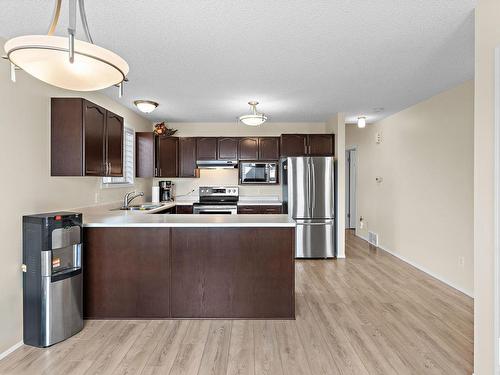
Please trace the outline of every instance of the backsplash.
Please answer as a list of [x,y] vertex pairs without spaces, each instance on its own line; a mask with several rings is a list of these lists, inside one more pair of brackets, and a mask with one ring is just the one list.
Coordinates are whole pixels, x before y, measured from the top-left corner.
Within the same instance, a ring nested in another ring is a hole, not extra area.
[[[154,186],[158,186],[158,181],[163,180],[169,180],[175,183],[175,195],[182,199],[188,198],[184,194],[195,197],[198,195],[198,188],[201,186],[238,186],[238,169],[200,169],[200,178],[156,178],[152,181]],[[257,186],[245,185],[239,185],[240,190],[239,192],[240,196],[269,196],[281,198],[281,187],[279,184],[270,186],[262,185]],[[195,192],[190,193],[193,189]]]

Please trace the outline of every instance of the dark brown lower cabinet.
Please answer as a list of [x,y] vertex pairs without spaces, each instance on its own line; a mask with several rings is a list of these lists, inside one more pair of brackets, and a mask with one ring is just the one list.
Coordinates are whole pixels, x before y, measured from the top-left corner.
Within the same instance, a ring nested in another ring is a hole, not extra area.
[[281,214],[282,212],[282,206],[280,205],[246,205],[248,206],[243,205],[239,205],[238,208],[238,214]]
[[191,205],[177,205],[176,208],[176,214],[193,214],[193,206]]
[[85,228],[84,235],[83,267],[84,271],[84,317],[97,319],[134,318],[168,318],[170,314],[170,230],[166,228],[127,228]]
[[289,228],[174,228],[172,235],[172,278],[171,305],[173,318],[294,318],[294,230]]
[[294,297],[294,250],[295,228],[123,228],[84,228],[84,317],[89,319],[180,318],[242,318],[291,319],[295,318]]

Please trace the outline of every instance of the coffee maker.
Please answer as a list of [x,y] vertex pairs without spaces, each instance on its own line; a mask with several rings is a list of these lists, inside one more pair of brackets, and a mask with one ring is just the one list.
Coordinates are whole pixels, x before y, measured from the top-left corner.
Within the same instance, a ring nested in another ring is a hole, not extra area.
[[172,181],[159,181],[159,198],[160,202],[166,202],[173,201],[174,199],[174,192],[175,184],[172,183]]

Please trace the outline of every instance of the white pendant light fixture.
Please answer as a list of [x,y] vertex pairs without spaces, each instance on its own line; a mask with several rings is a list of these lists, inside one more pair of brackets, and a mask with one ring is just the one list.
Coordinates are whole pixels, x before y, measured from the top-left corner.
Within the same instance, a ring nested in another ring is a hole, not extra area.
[[[56,6],[53,19],[49,29],[48,35],[30,35],[16,37],[7,41],[4,47],[7,57],[11,63],[11,78],[15,82],[15,68],[21,69],[38,79],[49,84],[69,90],[84,91],[93,91],[103,89],[114,85],[119,88],[119,97],[123,96],[123,83],[127,80],[126,76],[129,71],[129,67],[125,60],[116,54],[104,48],[94,45],[88,27],[85,11],[84,0],[69,0],[69,14],[68,37],[53,36],[59,19],[62,0],[56,0]],[[80,15],[87,42],[75,39],[77,4],[78,3]]]
[[365,128],[366,126],[366,118],[367,120],[366,116],[359,116],[357,120],[357,124],[358,128]]
[[258,126],[263,124],[268,119],[267,116],[261,113],[257,112],[256,107],[259,103],[256,101],[251,101],[247,103],[250,105],[252,114],[247,115],[243,115],[239,117],[239,121],[240,121],[244,124],[250,126]]
[[150,113],[154,111],[159,105],[158,103],[153,101],[147,100],[136,100],[135,99],[134,104],[138,109],[140,111],[144,113]]

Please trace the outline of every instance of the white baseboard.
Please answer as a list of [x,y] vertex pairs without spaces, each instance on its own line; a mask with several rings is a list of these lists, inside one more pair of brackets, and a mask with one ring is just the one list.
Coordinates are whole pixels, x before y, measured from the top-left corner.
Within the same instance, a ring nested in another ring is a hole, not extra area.
[[[392,255],[418,269],[423,272],[444,283],[451,287],[472,298],[474,298],[472,291],[465,290],[455,285],[444,278],[442,276],[438,275],[422,266],[404,257],[399,254],[384,247],[379,244],[378,248]],[[356,236],[368,242],[367,238],[357,233],[355,233]]]
[[0,360],[6,357],[17,349],[23,345],[23,341],[17,343],[5,351],[1,353],[0,354]]

